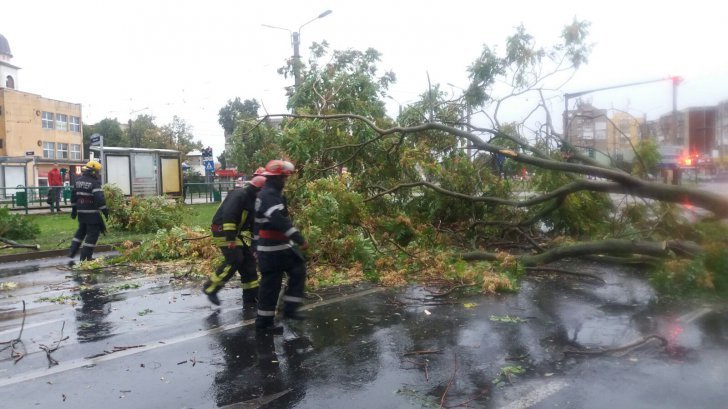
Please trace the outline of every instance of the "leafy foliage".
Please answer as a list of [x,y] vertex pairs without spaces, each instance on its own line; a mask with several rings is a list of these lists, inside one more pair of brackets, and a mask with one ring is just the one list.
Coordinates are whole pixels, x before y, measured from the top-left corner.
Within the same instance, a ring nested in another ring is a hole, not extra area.
[[110,215],[109,224],[114,228],[126,231],[141,233],[154,232],[160,229],[169,229],[180,225],[187,208],[177,201],[170,201],[163,197],[135,197],[125,198],[120,188],[113,185],[104,185],[103,187]]
[[39,226],[21,215],[10,213],[7,207],[0,207],[0,237],[12,240],[27,239],[35,238],[40,232]]

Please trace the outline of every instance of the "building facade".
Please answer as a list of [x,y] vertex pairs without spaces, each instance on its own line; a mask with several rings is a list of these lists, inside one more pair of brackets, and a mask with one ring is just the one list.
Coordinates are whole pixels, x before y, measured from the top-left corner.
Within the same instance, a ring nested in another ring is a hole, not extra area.
[[54,164],[76,172],[84,161],[82,126],[82,109],[80,104],[51,99],[36,94],[20,91],[17,75],[19,68],[9,63],[12,57],[7,40],[0,34],[0,67],[3,80],[0,84],[0,187],[4,188],[0,194],[8,193],[6,189],[21,186],[47,186],[47,174]]

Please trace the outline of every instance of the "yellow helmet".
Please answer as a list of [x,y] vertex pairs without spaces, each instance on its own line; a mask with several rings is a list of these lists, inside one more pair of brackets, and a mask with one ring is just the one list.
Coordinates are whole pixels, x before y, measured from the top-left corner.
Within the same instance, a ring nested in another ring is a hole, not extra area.
[[99,162],[95,161],[89,161],[85,166],[84,165],[85,169],[91,170],[96,172],[100,172],[102,168],[102,166]]

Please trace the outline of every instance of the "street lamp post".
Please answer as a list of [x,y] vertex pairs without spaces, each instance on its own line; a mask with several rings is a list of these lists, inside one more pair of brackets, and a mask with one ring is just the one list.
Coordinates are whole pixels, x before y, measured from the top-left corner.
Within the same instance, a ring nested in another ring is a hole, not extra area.
[[302,28],[312,22],[327,16],[332,13],[332,10],[326,10],[315,17],[299,26],[298,31],[293,31],[289,29],[281,27],[264,24],[261,25],[268,28],[278,29],[287,31],[291,34],[291,38],[293,50],[293,61],[294,83],[294,90],[298,88],[301,82],[301,71],[300,73],[301,65],[301,58],[299,50],[300,46],[300,35]]
[[[467,132],[470,132],[471,128],[472,107],[467,95],[467,90],[460,87],[451,83],[446,84],[452,87],[457,88],[463,92],[463,97],[465,104],[466,111],[465,114]],[[471,162],[473,159],[473,146],[471,141],[467,139],[466,144],[466,150],[468,158]]]

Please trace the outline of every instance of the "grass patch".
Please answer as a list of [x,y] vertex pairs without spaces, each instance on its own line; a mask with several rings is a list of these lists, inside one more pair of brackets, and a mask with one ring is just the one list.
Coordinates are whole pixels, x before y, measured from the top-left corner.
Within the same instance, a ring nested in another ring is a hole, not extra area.
[[[64,249],[68,248],[78,226],[78,221],[70,218],[70,211],[59,214],[43,214],[21,215],[39,225],[40,233],[36,239],[17,241],[23,244],[39,244],[41,251]],[[213,216],[219,205],[218,203],[207,203],[209,204],[188,205],[192,210],[183,220],[182,224],[191,227],[196,226],[208,229]],[[108,230],[105,235],[101,235],[97,244],[117,244],[126,241],[139,241],[153,237],[156,233],[136,233]],[[8,249],[0,254],[28,253],[28,249]]]

